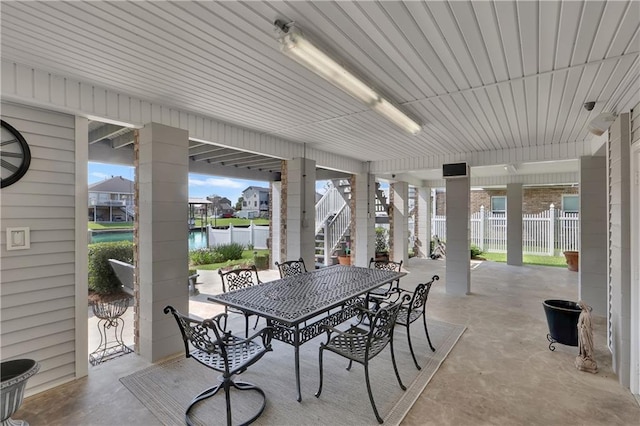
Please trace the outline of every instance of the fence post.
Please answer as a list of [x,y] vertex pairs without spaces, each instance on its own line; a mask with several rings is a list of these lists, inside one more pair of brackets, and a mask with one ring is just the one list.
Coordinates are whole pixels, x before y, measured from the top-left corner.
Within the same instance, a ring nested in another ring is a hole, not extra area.
[[481,205],[480,209],[479,240],[480,244],[480,248],[483,252],[484,250],[484,229],[485,213],[485,209],[484,205]]
[[548,253],[550,256],[554,256],[555,236],[554,228],[555,222],[555,211],[554,204],[552,203],[549,210],[549,224],[548,247]]
[[233,224],[229,224],[228,232],[229,234],[229,243],[233,243],[233,228],[234,230]]
[[252,220],[250,221],[249,232],[249,244],[254,245],[254,221]]

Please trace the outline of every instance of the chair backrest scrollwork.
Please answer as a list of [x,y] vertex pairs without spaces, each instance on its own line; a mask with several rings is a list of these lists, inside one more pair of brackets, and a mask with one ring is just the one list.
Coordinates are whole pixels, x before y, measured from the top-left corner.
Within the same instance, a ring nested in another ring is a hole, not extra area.
[[262,283],[259,278],[257,269],[254,264],[249,267],[245,268],[238,268],[230,271],[224,272],[219,268],[218,272],[222,280],[223,292],[233,291]]
[[367,349],[368,353],[367,358],[372,358],[383,350],[393,337],[393,331],[398,313],[401,307],[401,303],[394,303],[379,309],[376,313],[371,322],[371,326],[368,338]]
[[307,272],[306,266],[302,257],[297,260],[293,260],[287,261],[280,263],[275,261],[275,264],[278,268],[281,278],[299,275],[303,273]]

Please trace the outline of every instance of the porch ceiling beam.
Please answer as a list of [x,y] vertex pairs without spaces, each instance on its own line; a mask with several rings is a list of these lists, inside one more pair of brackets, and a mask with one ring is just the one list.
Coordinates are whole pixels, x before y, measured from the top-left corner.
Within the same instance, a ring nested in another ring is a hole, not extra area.
[[195,147],[189,149],[189,156],[193,156],[208,153],[217,152],[234,151],[231,149],[226,147],[222,147],[215,145],[205,143],[199,146]]
[[260,156],[257,154],[251,154],[243,152],[233,151],[229,151],[224,153],[208,154],[210,153],[200,155],[190,156],[194,161],[201,161],[210,160],[210,163],[220,163],[224,161],[242,160],[246,158],[251,158]]
[[[225,158],[231,158],[235,159],[236,158],[240,159],[256,157],[260,154],[254,154],[245,152],[241,152],[234,150],[230,150],[225,152],[218,152],[205,158],[200,158],[202,159],[211,158],[215,158],[216,160],[220,159],[221,161],[225,161]],[[196,157],[204,157],[209,154],[203,154]],[[195,160],[198,161],[198,159]]]
[[93,144],[100,141],[105,139],[109,139],[115,134],[121,131],[125,127],[121,126],[112,124],[106,124],[90,132],[88,138],[89,144]]
[[270,158],[262,156],[256,156],[256,158],[251,158],[247,157],[236,160],[232,160],[226,161],[227,160],[222,160],[221,164],[228,165],[232,165],[234,166],[239,165],[267,163],[269,164],[274,163],[280,163],[280,160]]
[[130,145],[134,143],[134,134],[133,132],[130,132],[126,133],[111,139],[111,144],[112,148],[116,149],[121,148],[125,146]]
[[232,166],[235,167],[245,167],[249,169],[256,170],[266,170],[277,171],[281,171],[281,165],[278,163],[262,163],[262,164],[246,166]]

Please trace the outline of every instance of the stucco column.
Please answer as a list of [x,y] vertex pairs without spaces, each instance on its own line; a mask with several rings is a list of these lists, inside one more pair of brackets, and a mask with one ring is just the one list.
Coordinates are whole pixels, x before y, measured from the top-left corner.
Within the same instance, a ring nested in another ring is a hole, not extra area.
[[295,158],[287,162],[286,214],[282,219],[286,225],[286,260],[292,260],[302,257],[308,269],[313,269],[315,264],[315,182],[316,178],[315,161],[303,158]]
[[425,187],[417,188],[417,201],[416,205],[417,209],[416,213],[417,231],[417,240],[415,246],[418,249],[416,255],[421,258],[429,258],[430,254],[431,226],[431,188]]
[[392,208],[393,210],[391,220],[392,233],[391,237],[392,241],[392,260],[398,262],[403,261],[405,264],[408,260],[408,206],[408,182],[397,182],[390,185],[390,191],[392,191]]
[[607,223],[607,179],[606,156],[597,157],[583,156],[580,160],[580,214],[580,242],[579,265],[579,298],[593,308],[592,315],[607,316],[607,259],[608,255],[607,244],[607,229],[603,224]]
[[355,264],[357,266],[367,267],[369,260],[374,256],[375,250],[375,180],[374,176],[368,173],[363,173],[355,176],[355,186],[352,190],[352,198],[355,202],[355,211],[353,228],[355,231],[355,241],[352,234],[352,241],[354,242]]
[[163,308],[169,304],[184,313],[188,313],[188,224],[188,131],[154,123],[150,123],[139,131],[138,185],[139,189],[138,211],[139,301],[139,341],[140,355],[149,361],[154,362],[183,350],[181,335],[174,318],[164,314]]
[[470,181],[469,177],[446,179],[446,293],[461,295],[470,294]]
[[507,265],[522,266],[522,256],[523,252],[522,247],[523,226],[522,219],[523,209],[522,205],[523,199],[523,187],[521,183],[511,183],[507,185],[507,204],[506,208],[507,224]]

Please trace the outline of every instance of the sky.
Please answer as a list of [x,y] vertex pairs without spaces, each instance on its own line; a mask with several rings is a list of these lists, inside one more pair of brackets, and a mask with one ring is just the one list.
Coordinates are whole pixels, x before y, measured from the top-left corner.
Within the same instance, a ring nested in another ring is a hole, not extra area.
[[[237,202],[243,190],[250,186],[269,187],[269,182],[248,180],[206,175],[194,174],[189,173],[189,198],[204,198],[208,196],[215,195],[228,198],[234,204]],[[121,176],[132,181],[135,181],[134,168],[132,167],[90,162],[88,170],[88,183],[91,184],[116,176]],[[316,184],[316,190],[322,194],[325,181],[318,181]]]

